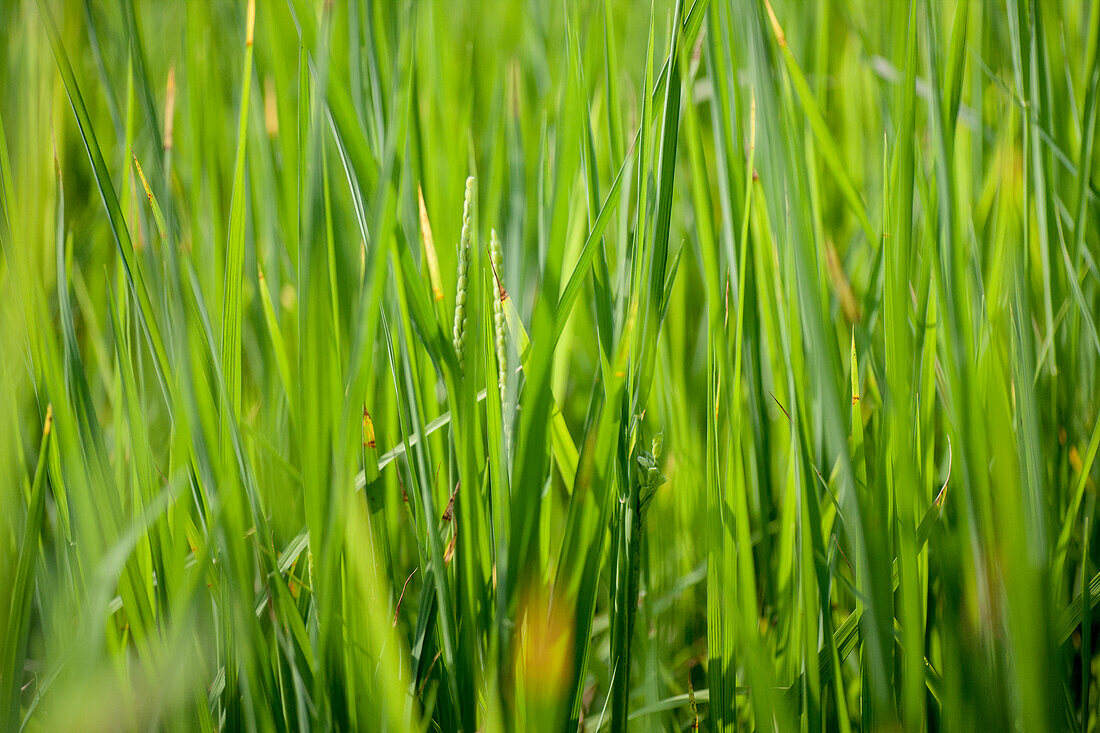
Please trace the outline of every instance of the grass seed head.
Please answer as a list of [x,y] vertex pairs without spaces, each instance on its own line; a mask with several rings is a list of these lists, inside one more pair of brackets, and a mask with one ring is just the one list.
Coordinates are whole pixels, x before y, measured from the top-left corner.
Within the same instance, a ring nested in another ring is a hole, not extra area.
[[[502,404],[504,401],[506,392],[507,356],[505,345],[505,314],[501,297],[493,297],[495,343],[498,366],[499,386]],[[501,280],[502,260],[502,246],[495,229],[491,229],[490,234],[489,249],[490,259],[498,292],[503,294],[504,290]]]
[[453,343],[460,368],[464,367],[465,356],[464,352],[465,340],[466,298],[468,283],[468,270],[470,255],[471,232],[472,222],[471,223],[475,178],[471,176],[466,179],[462,226],[458,255],[457,285],[453,332]]

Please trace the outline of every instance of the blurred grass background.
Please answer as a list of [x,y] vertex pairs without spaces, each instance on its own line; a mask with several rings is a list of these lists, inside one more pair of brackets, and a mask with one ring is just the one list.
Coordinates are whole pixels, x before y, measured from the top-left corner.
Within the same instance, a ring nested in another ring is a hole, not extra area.
[[0,728],[14,730],[954,730],[1096,730],[1096,455],[1100,440],[1100,292],[1096,131],[1100,0],[705,0],[518,2],[6,0],[0,10],[0,589]]

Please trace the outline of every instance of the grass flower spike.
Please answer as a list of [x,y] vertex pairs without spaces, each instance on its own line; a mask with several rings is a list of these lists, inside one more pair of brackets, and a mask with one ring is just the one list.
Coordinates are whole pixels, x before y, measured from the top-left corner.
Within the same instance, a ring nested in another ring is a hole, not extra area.
[[458,255],[457,285],[454,318],[453,335],[453,342],[460,368],[464,368],[465,358],[465,339],[466,299],[468,284],[468,272],[470,256],[471,234],[471,212],[473,204],[475,179],[472,175],[466,179],[462,225]]
[[496,290],[493,296],[494,327],[495,345],[499,371],[498,376],[501,399],[502,405],[506,396],[507,355],[505,347],[505,337],[506,325],[503,301],[506,295],[502,281],[502,247],[495,228],[490,230],[489,252]]

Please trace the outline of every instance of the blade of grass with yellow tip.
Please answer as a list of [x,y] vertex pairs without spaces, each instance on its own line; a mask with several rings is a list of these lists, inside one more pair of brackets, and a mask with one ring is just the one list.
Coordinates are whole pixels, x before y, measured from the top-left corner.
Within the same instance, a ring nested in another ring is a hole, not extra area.
[[142,269],[135,253],[125,219],[119,206],[117,196],[92,126],[91,120],[52,14],[46,4],[46,0],[39,0],[38,5],[71,106],[76,117],[87,154],[93,170],[93,175],[109,217],[112,233],[122,258],[127,279],[139,303],[138,314],[149,341],[162,387],[170,377],[168,357],[156,312],[153,307]]

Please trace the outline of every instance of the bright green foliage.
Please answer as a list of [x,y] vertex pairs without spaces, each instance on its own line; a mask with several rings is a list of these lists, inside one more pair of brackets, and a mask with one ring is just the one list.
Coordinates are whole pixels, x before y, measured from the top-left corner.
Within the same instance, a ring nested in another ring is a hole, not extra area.
[[1100,0],[569,0],[565,3],[482,0],[0,1],[0,589],[0,730],[516,730],[1090,731],[1100,727],[1097,499],[1100,444]]

